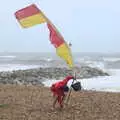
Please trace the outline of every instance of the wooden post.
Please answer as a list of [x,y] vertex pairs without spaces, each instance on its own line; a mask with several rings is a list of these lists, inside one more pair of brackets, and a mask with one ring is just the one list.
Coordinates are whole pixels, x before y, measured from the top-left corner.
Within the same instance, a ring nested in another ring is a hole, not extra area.
[[[70,85],[70,90],[68,94],[68,96],[66,100],[66,105],[68,105],[68,104],[72,90],[72,87]],[[76,79],[76,72],[74,70],[74,78],[72,82],[73,85],[74,83],[74,82]]]

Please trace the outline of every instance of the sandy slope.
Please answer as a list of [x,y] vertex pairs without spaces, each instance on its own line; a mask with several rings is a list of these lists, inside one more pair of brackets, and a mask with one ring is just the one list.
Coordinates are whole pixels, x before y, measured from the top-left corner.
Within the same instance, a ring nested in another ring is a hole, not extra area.
[[68,106],[64,107],[63,111],[62,109],[61,111],[58,107],[54,110],[51,108],[52,104],[52,96],[48,88],[31,86],[27,87],[27,86],[4,85],[0,85],[0,120],[119,120],[120,118],[120,93],[116,93],[98,92],[90,91],[72,92],[70,101],[69,102]]

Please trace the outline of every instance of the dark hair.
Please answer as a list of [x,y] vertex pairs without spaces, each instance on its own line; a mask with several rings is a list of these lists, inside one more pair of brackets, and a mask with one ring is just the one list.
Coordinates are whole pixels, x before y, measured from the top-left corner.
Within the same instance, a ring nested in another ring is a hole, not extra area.
[[67,92],[69,91],[69,88],[66,84],[63,88],[64,91]]

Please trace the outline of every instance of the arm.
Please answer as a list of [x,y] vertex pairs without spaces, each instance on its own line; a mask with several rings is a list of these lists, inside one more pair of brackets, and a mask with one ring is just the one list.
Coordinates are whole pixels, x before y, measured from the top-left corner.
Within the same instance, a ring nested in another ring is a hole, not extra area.
[[72,76],[67,76],[63,81],[65,85],[67,84],[69,80],[70,80],[75,78]]

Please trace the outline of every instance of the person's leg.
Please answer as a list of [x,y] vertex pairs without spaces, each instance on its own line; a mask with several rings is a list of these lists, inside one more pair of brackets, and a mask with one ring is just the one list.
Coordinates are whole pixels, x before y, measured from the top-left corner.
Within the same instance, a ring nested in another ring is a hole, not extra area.
[[66,98],[66,93],[63,97],[62,95],[62,104],[63,106]]
[[62,96],[60,94],[58,97],[58,102],[61,108],[63,107],[62,102]]
[[56,103],[58,99],[58,96],[54,96],[53,107],[54,109],[56,104]]
[[64,101],[65,99],[65,95],[61,96],[58,97],[58,102],[61,108],[63,108]]
[[54,109],[57,102],[57,100],[61,108],[63,108],[63,102],[64,96],[54,96],[53,107]]

